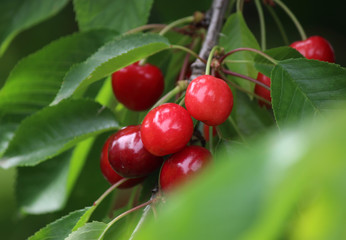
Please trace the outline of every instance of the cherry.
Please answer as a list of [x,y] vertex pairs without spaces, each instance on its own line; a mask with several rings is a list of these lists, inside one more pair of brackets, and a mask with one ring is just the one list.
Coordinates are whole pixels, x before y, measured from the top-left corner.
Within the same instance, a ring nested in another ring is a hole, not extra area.
[[208,75],[201,75],[193,80],[189,85],[186,91],[185,102],[186,107],[192,117],[210,126],[214,126],[222,124],[227,119],[231,112],[233,105],[233,96],[231,90],[227,84],[221,79]]
[[318,36],[312,36],[302,41],[297,41],[291,44],[290,46],[298,51],[305,57],[308,59],[312,59],[329,62],[334,63],[335,61],[334,51],[331,45],[327,40],[322,37]]
[[[103,147],[101,154],[100,161],[100,165],[101,171],[106,180],[112,185],[119,181],[123,178],[114,171],[111,166],[109,162],[108,155],[108,148],[113,136],[110,136],[106,141]],[[117,187],[120,188],[129,188],[134,186],[143,181],[146,178],[142,177],[144,178],[137,178],[129,179]]]
[[148,113],[144,119],[142,124],[141,133],[143,143],[146,149],[151,153],[157,156],[162,156],[177,152],[185,146],[189,141],[192,136],[193,132],[193,122],[191,117],[187,110],[177,104],[173,103],[166,103],[155,108]]
[[[209,141],[209,128],[211,127],[205,124],[203,124],[203,131],[204,137],[206,141]],[[217,132],[215,127],[213,127],[213,137],[217,135]]]
[[[257,84],[256,84],[254,92],[258,95],[267,100],[270,102],[271,102],[271,99],[270,90],[266,89],[263,87]],[[263,74],[259,72],[257,78],[257,80],[261,82],[269,87],[270,87],[271,83],[271,79]],[[259,101],[259,105],[262,106],[266,106],[267,108],[271,108],[271,105],[268,104],[260,100]]]
[[212,157],[210,152],[206,149],[202,147],[198,146],[187,146],[180,151],[174,154],[168,159],[164,163],[161,169],[159,180],[161,189],[164,191],[170,190],[181,184],[189,179],[194,175],[202,170],[207,165],[210,163]]
[[140,130],[141,126],[140,125],[132,126],[132,125],[124,128],[114,134],[109,145],[109,161],[111,166],[120,176],[132,178],[136,177],[140,177],[148,175],[155,170],[160,167],[163,161],[161,157],[158,157],[151,154],[144,148],[141,138]]
[[140,63],[136,62],[112,74],[112,85],[113,91],[117,99],[128,108],[135,111],[142,111],[147,109],[151,107],[160,97],[163,92],[164,88],[164,78],[159,68],[150,64],[138,65]]

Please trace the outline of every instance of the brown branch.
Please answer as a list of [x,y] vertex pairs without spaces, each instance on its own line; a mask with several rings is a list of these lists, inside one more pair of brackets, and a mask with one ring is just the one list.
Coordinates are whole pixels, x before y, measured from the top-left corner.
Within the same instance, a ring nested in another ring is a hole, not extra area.
[[[200,51],[199,56],[203,59],[207,59],[210,52],[213,46],[217,44],[222,25],[226,9],[227,9],[228,0],[213,0],[212,6],[210,10],[210,22],[206,36],[205,40]],[[205,64],[198,59],[191,65],[192,73],[190,79],[191,80],[195,78],[200,75],[204,74]],[[208,17],[208,12],[205,16]]]

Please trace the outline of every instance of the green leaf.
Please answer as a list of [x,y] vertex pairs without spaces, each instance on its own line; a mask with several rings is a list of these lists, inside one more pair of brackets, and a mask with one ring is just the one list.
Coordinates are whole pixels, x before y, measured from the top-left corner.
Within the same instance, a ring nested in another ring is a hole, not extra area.
[[153,219],[143,226],[135,239],[162,239],[163,235],[166,240],[178,239],[290,239],[294,233],[296,237],[291,239],[345,239],[345,233],[342,219],[346,214],[344,183],[346,179],[345,145],[346,137],[346,111],[313,121],[308,118],[303,125],[296,125],[290,129],[283,129],[279,134],[276,130],[270,135],[259,139],[249,148],[236,148],[231,154],[226,151],[216,157],[214,167],[205,172],[193,181],[180,189],[166,196],[164,204],[157,219]]
[[122,68],[132,63],[149,56],[155,53],[168,48],[169,47],[169,43],[167,39],[156,34],[134,34],[120,37],[108,43],[102,47],[94,54],[84,62],[73,67],[64,78],[63,84],[57,96],[53,102],[55,104],[64,99],[69,97],[77,91],[85,87],[91,83],[101,79]]
[[2,0],[0,3],[0,56],[4,53],[6,49],[17,34],[22,31],[29,28],[38,23],[54,15],[58,12],[67,4],[68,0],[62,0],[58,1],[54,0],[24,0],[26,1],[18,0]]
[[69,100],[63,101],[57,105],[53,106],[47,107],[40,111],[25,119],[17,130],[15,136],[10,143],[0,162],[1,166],[5,168],[16,166],[30,166],[35,165],[49,158],[53,157],[70,148],[80,141],[103,132],[118,128],[118,125],[111,111],[99,104],[91,100],[79,99],[81,100]]
[[[296,50],[290,47],[284,46],[285,47],[281,47],[269,49],[264,52],[265,53],[270,56],[276,60],[282,60],[294,58],[303,58],[303,56]],[[256,55],[254,59],[256,69],[266,76],[270,77],[271,72],[274,67],[274,64],[262,56],[260,55]]]
[[100,0],[96,1],[92,0],[73,0],[74,6],[76,14],[76,19],[78,23],[80,31],[84,31],[92,29],[111,29],[115,30],[120,33],[122,33],[139,26],[143,25],[147,22],[153,1],[154,0],[119,0],[115,1],[111,0]]
[[55,41],[33,54],[20,61],[12,71],[4,86],[0,91],[0,155],[4,152],[15,130],[21,121],[27,116],[48,105],[54,98],[59,90],[63,79],[67,71],[75,64],[83,61],[93,53],[101,46],[116,35],[109,31],[92,31],[90,32],[73,34]]
[[[241,12],[238,12],[231,15],[227,20],[222,30],[222,34],[220,37],[220,45],[225,49],[225,53],[235,49],[245,47],[257,49],[260,49],[259,45],[255,38],[247,26],[245,21]],[[257,72],[252,62],[256,54],[252,52],[247,51],[243,51],[232,54],[226,60],[239,61],[241,62],[230,62],[226,63],[227,67],[232,71],[255,78],[257,77]],[[255,84],[249,81],[238,78],[233,79],[241,86],[247,90],[252,92],[254,90]]]
[[280,127],[288,122],[299,121],[311,114],[319,115],[338,107],[338,105],[331,105],[346,101],[346,69],[334,64],[315,60],[299,59],[290,59],[279,62],[273,70],[271,76],[272,102],[274,113],[277,123]]
[[91,208],[89,207],[83,209],[72,212],[69,214],[49,224],[37,232],[32,236],[27,240],[58,240],[65,239],[72,231],[75,227],[76,225],[83,217],[88,211]]
[[71,233],[66,239],[67,240],[91,240],[98,239],[107,226],[108,225],[102,222],[98,222],[94,221],[95,222],[88,223],[81,227],[77,230]]
[[69,169],[71,152],[68,151],[48,161],[42,163],[34,167],[22,167],[18,168],[17,191],[17,195],[18,203],[22,211],[32,214],[40,214],[55,211],[61,209],[65,204],[67,197],[67,180]]

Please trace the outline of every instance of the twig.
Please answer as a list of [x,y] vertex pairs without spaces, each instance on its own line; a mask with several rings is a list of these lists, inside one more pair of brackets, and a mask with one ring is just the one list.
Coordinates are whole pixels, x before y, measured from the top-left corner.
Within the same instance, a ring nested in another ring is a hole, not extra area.
[[[221,29],[224,17],[225,12],[227,8],[228,0],[214,0],[211,9],[209,10],[211,14],[211,18],[206,37],[199,54],[200,58],[207,59],[211,50],[217,43]],[[195,78],[200,75],[204,74],[205,66],[203,62],[197,59],[191,66],[192,72],[190,79],[191,80]],[[209,16],[207,12],[206,17]]]

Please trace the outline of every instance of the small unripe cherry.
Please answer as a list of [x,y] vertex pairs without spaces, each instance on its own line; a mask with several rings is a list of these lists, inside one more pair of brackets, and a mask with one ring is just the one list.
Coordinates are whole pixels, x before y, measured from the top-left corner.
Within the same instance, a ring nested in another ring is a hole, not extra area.
[[167,103],[162,105],[161,105],[148,112],[143,121],[141,129],[141,135],[144,146],[151,154],[158,156],[162,156],[174,153],[180,150],[188,143],[192,136],[193,132],[193,121],[188,111],[179,105],[174,103]]
[[155,103],[160,97],[163,92],[164,88],[164,78],[159,68],[153,65],[147,63],[141,66],[138,62],[136,62],[112,74],[112,85],[113,91],[117,99],[128,108],[135,111],[142,111],[147,109],[154,105]]
[[191,116],[200,121],[210,126],[214,126],[222,124],[227,119],[230,114],[233,107],[233,95],[229,86],[221,79],[208,75],[201,75],[193,80],[189,85],[186,91],[185,100],[185,105]]
[[[257,84],[256,84],[254,92],[259,96],[271,102],[271,95],[270,90],[267,89]],[[263,74],[259,72],[258,73],[257,80],[261,82],[267,86],[270,87],[271,83],[271,79]],[[263,101],[259,100],[258,102],[260,106],[266,106],[268,109],[271,108],[271,105]]]
[[[112,168],[109,162],[108,156],[108,152],[109,144],[112,139],[111,135],[106,141],[102,149],[100,160],[100,165],[101,171],[106,180],[112,185],[123,179],[123,177],[116,173]],[[121,189],[124,188],[129,188],[134,186],[141,182],[146,178],[144,177],[140,178],[135,178],[129,179],[120,185],[117,187]]]
[[111,166],[117,173],[123,177],[127,177],[132,178],[146,176],[161,166],[163,159],[159,157],[153,155],[145,149],[141,138],[140,125],[132,126],[132,125],[124,128],[120,130],[112,136],[109,146],[109,161]]
[[187,146],[180,151],[174,154],[167,159],[162,166],[160,174],[160,181],[159,179],[160,186],[163,191],[167,191],[171,190],[187,181],[198,173],[202,171],[211,161],[212,157],[211,153],[206,149],[202,147],[198,146]]

